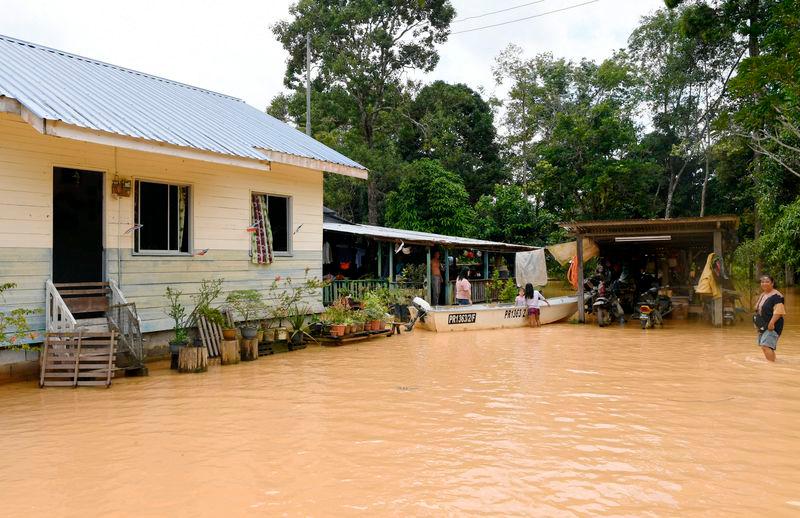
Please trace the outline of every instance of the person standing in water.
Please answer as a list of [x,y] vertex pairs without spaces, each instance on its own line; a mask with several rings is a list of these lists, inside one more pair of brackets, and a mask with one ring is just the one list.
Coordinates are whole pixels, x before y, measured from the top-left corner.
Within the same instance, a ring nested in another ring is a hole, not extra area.
[[774,279],[769,275],[762,275],[760,279],[760,285],[762,292],[756,303],[754,321],[758,333],[757,342],[768,361],[775,362],[777,343],[783,329],[785,311],[784,296],[776,288]]
[[455,284],[456,292],[456,304],[461,305],[468,305],[472,304],[471,297],[471,284],[467,279],[468,271],[466,267],[462,267],[460,271]]
[[431,268],[431,279],[432,283],[431,288],[431,304],[435,306],[439,305],[442,282],[442,270],[440,258],[440,253],[438,250],[434,252],[430,262]]
[[525,305],[528,307],[528,312],[529,324],[536,327],[540,326],[539,316],[540,314],[540,302],[545,302],[549,307],[549,301],[546,300],[538,290],[534,290],[532,283],[527,283],[524,290]]

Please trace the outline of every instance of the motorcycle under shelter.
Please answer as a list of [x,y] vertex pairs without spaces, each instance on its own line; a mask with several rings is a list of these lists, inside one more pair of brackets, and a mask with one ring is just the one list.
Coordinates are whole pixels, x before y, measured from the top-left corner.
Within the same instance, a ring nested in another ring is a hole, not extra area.
[[[686,318],[692,314],[704,314],[703,306],[694,291],[709,254],[713,253],[722,260],[723,271],[737,244],[738,217],[730,215],[663,219],[608,220],[600,221],[578,221],[561,223],[560,226],[576,238],[579,301],[584,298],[584,239],[591,239],[598,247],[601,264],[612,271],[607,275],[619,277],[624,272],[636,279],[638,275],[649,275],[656,278],[660,286],[668,289],[675,308],[674,313],[677,318]],[[711,299],[710,315],[712,324],[719,327],[723,322],[723,299]],[[585,305],[579,304],[579,322],[585,322]]]

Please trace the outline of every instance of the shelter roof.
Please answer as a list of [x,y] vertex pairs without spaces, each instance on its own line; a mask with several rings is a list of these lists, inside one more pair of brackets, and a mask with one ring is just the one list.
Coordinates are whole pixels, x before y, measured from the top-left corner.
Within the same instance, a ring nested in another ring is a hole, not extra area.
[[453,236],[367,225],[324,222],[322,227],[326,231],[336,232],[367,237],[383,241],[398,243],[402,242],[406,244],[431,246],[436,245],[445,246],[451,248],[476,249],[499,252],[517,252],[534,250],[538,248],[533,246],[513,244]]
[[558,225],[573,234],[597,239],[627,236],[667,235],[675,234],[680,235],[708,235],[719,229],[725,233],[730,233],[738,229],[739,217],[731,215],[720,215],[718,216],[692,217],[663,219],[606,220],[562,222]]
[[12,99],[21,105],[22,117],[44,133],[67,137],[68,132],[54,133],[62,125],[82,131],[101,132],[147,142],[233,157],[245,164],[271,161],[287,163],[366,178],[366,168],[314,139],[237,98],[5,36],[0,35],[0,112],[7,104],[3,98]]

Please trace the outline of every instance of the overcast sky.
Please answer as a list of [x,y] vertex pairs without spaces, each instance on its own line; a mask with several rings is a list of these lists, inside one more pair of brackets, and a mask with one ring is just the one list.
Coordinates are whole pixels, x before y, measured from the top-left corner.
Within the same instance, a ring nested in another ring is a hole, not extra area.
[[[287,18],[290,0],[191,0],[140,0],[133,2],[89,0],[0,0],[0,34],[11,36],[238,97],[263,110],[272,97],[281,91],[286,55],[268,28],[276,21]],[[663,0],[600,0],[587,5],[490,29],[454,35],[439,50],[441,58],[439,66],[424,79],[462,82],[491,94],[495,91],[490,70],[498,53],[512,42],[520,46],[530,55],[546,52],[575,59],[586,57],[599,60],[609,56],[613,50],[624,46],[630,32],[640,18],[663,5]],[[530,16],[582,3],[588,0],[543,0],[532,5],[457,23],[452,26],[453,32]],[[458,12],[456,18],[465,18],[527,3],[532,0],[452,0]]]

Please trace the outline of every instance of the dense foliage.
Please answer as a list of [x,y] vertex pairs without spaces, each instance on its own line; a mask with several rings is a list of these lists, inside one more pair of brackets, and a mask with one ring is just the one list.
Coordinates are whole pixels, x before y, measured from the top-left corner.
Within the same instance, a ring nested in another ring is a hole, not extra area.
[[572,61],[549,54],[531,55],[512,45],[497,57],[493,73],[504,97],[489,99],[465,85],[436,81],[429,84],[406,81],[406,70],[431,71],[438,60],[437,44],[446,41],[455,12],[447,0],[418,2],[302,0],[291,9],[292,19],[275,25],[274,32],[290,54],[286,75],[287,92],[273,99],[268,112],[301,128],[305,123],[305,93],[301,83],[305,68],[305,34],[311,33],[313,71],[312,116],[314,136],[370,168],[369,183],[333,175],[325,178],[325,203],[351,220],[520,243],[545,244],[563,238],[556,223],[565,220],[736,214],[743,218],[739,233],[749,257],[771,267],[800,266],[800,105],[800,0],[666,0],[664,7],[643,18],[630,36],[628,45],[599,63],[589,60]]

